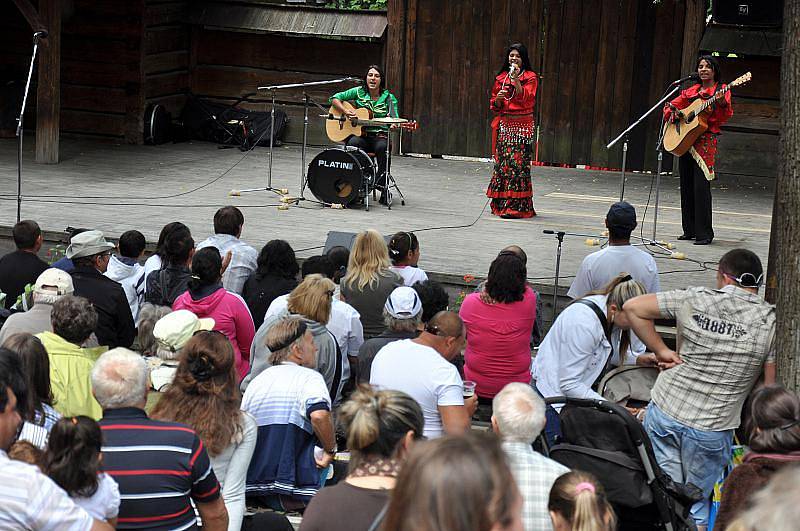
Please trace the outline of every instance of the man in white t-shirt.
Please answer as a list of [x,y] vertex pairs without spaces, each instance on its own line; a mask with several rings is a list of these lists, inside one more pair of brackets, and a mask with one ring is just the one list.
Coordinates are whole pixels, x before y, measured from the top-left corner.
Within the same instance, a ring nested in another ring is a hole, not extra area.
[[416,338],[392,342],[381,349],[373,360],[370,383],[380,388],[398,390],[407,393],[419,403],[425,418],[424,436],[428,438],[436,438],[446,434],[460,434],[469,429],[471,417],[477,406],[477,397],[463,398],[463,381],[456,369],[450,362],[466,346],[465,328],[459,316],[455,312],[445,311],[438,313],[428,322],[424,331]]
[[630,235],[637,225],[635,208],[625,201],[612,204],[606,216],[605,223],[609,233],[608,246],[585,257],[568,292],[569,297],[576,299],[592,291],[601,289],[622,272],[628,272],[633,279],[642,283],[650,294],[660,290],[657,266],[652,255],[630,244]]

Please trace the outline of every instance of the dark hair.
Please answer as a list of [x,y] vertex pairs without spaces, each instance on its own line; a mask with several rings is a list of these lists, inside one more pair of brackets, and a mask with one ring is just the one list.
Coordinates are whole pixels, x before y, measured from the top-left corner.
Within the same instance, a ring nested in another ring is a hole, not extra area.
[[303,261],[301,268],[302,276],[305,277],[311,274],[320,274],[330,279],[335,275],[335,269],[333,263],[326,255],[316,255],[310,257]]
[[101,470],[101,462],[100,455],[102,443],[101,430],[97,422],[86,416],[81,415],[73,417],[63,417],[56,422],[49,435],[45,459],[45,468],[49,477],[72,497],[90,497],[95,494],[98,488],[98,475]]
[[273,275],[290,279],[295,279],[299,271],[299,268],[295,254],[289,243],[284,240],[274,239],[265,244],[261,250],[257,259],[256,279],[260,280],[269,275]]
[[155,253],[164,261],[167,257],[164,248],[167,238],[173,233],[179,230],[185,229],[187,233],[189,231],[188,227],[181,222],[175,221],[176,222],[171,222],[165,225],[160,232],[156,247]]
[[27,333],[17,333],[9,336],[2,344],[2,348],[13,351],[18,355],[23,376],[25,380],[25,387],[28,392],[27,408],[19,410],[22,418],[29,422],[35,422],[36,415],[39,414],[40,425],[44,424],[45,419],[44,404],[53,406],[53,398],[50,379],[50,367],[48,353],[40,340],[34,335]]
[[36,466],[41,472],[45,473],[45,455],[44,451],[29,441],[25,440],[16,440],[7,451],[8,458]]
[[12,231],[13,239],[18,250],[19,249],[30,249],[34,247],[38,238],[41,234],[41,230],[38,224],[32,220],[22,220],[14,225]]
[[521,43],[514,43],[507,48],[505,52],[503,64],[498,71],[498,75],[504,72],[508,72],[510,67],[508,57],[511,51],[516,50],[520,54],[522,62],[522,70],[532,70],[532,67],[529,58],[526,46]]
[[73,265],[76,267],[88,267],[92,268],[95,267],[95,259],[104,254],[110,254],[110,251],[103,251],[103,252],[90,255],[86,256],[78,257],[72,259]]
[[486,293],[495,301],[501,303],[511,303],[523,300],[526,287],[526,279],[527,275],[526,266],[522,259],[512,251],[502,251],[491,263],[485,286]]
[[125,232],[120,236],[118,246],[120,255],[129,258],[138,259],[146,247],[146,240],[143,234],[136,230],[130,230]]
[[334,275],[331,279],[337,284],[339,284],[341,279],[346,275],[350,252],[349,249],[343,246],[334,246],[328,250],[326,254],[333,264],[335,271]]
[[162,260],[167,264],[175,266],[185,265],[190,256],[195,244],[188,227],[187,226],[177,227],[165,237],[164,245],[162,247]]
[[398,232],[391,237],[388,247],[389,249],[389,254],[393,264],[396,265],[400,264],[407,260],[410,254],[419,248],[419,243],[416,235],[412,232]]
[[26,384],[23,374],[20,359],[16,352],[5,348],[0,348],[0,412],[5,411],[8,401],[7,387],[16,396],[17,402],[17,411],[25,411],[28,407]]
[[447,309],[449,305],[449,297],[442,285],[437,282],[429,280],[417,281],[412,287],[417,293],[420,299],[423,310],[421,319],[423,323],[430,321],[436,314]]
[[54,303],[51,312],[51,323],[54,333],[70,343],[80,345],[88,339],[97,326],[98,316],[96,311],[88,299],[79,296],[65,295]]
[[635,228],[630,229],[619,227],[608,227],[608,232],[610,240],[629,240],[631,234]]
[[234,206],[226,206],[221,208],[215,213],[213,222],[215,234],[225,234],[238,237],[241,229],[244,223],[244,216],[240,209]]
[[525,265],[527,265],[527,255],[523,249],[520,246],[512,244],[504,248],[501,252],[509,252],[514,254],[518,256],[522,260]]
[[207,286],[212,285],[219,282],[221,275],[222,261],[219,250],[216,247],[210,246],[198,250],[193,256],[191,268],[192,277],[188,283],[190,289],[195,290]]
[[706,61],[712,69],[714,73],[714,81],[718,83],[720,82],[722,75],[721,69],[719,63],[716,58],[711,55],[700,55],[697,60],[695,68],[696,72],[699,67],[701,61]]
[[793,392],[779,385],[770,385],[762,388],[755,392],[752,398],[751,405],[750,435],[749,446],[754,452],[786,454],[800,451],[800,398]]
[[386,80],[384,71],[378,64],[374,64],[369,66],[366,70],[362,79],[362,86],[364,90],[368,92],[367,80],[367,76],[370,70],[374,69],[377,70],[380,75],[380,82],[377,89],[381,94],[386,87]]
[[740,248],[729,251],[722,256],[719,262],[719,272],[732,276],[741,285],[745,287],[757,287],[763,278],[763,269],[762,264],[758,256],[750,250]]

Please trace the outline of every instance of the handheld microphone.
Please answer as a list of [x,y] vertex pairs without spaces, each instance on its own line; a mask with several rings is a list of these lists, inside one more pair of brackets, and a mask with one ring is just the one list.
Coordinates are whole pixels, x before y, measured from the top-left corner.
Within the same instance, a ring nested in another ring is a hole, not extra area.
[[33,36],[34,40],[38,40],[42,38],[47,38],[49,34],[46,30],[40,30],[35,32]]

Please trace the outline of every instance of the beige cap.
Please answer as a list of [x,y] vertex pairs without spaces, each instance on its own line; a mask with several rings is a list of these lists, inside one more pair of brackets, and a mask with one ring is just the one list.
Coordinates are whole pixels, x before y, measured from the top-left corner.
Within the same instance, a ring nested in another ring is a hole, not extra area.
[[67,258],[71,259],[96,255],[114,249],[115,245],[113,243],[106,241],[102,232],[98,230],[92,230],[83,232],[72,237],[65,253]]
[[182,309],[169,313],[157,321],[153,329],[153,334],[158,343],[165,348],[173,352],[179,351],[198,330],[212,330],[215,324],[214,318],[206,318],[200,319],[192,312],[188,310]]
[[62,270],[55,268],[49,268],[40,274],[34,285],[34,291],[40,293],[62,295],[72,294],[74,290],[73,285],[72,278],[70,274]]

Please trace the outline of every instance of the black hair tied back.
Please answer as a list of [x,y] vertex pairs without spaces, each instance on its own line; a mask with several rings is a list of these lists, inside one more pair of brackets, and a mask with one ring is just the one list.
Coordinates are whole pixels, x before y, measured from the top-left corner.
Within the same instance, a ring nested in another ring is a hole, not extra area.
[[214,369],[213,365],[207,356],[203,355],[188,360],[188,369],[197,382],[206,382],[214,376]]

